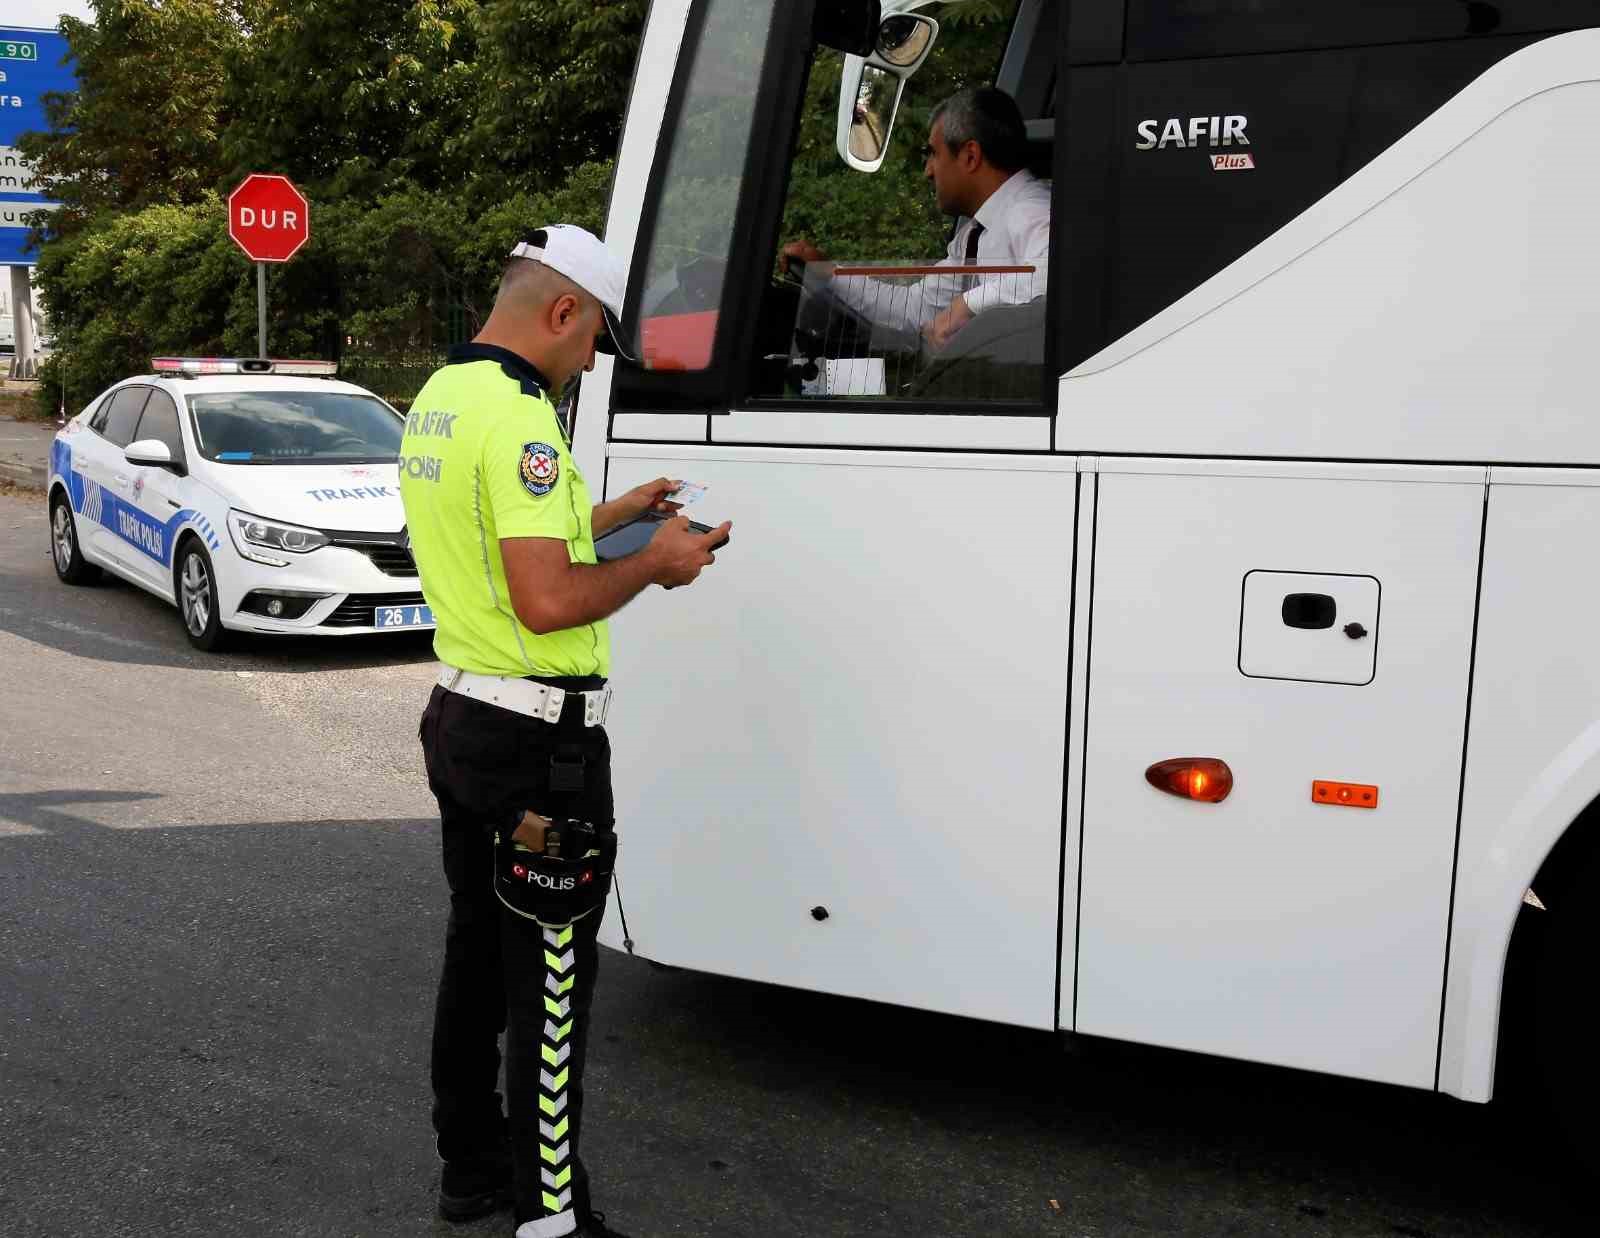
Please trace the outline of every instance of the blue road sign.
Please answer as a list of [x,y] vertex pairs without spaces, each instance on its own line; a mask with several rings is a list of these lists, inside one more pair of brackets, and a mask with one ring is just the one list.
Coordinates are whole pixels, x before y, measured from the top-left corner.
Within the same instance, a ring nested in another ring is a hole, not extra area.
[[15,146],[20,133],[47,128],[41,96],[48,92],[69,92],[76,89],[75,73],[68,60],[67,40],[54,31],[0,26],[0,265],[34,265],[38,254],[26,250],[29,214],[52,205],[36,189],[30,169],[23,162]]

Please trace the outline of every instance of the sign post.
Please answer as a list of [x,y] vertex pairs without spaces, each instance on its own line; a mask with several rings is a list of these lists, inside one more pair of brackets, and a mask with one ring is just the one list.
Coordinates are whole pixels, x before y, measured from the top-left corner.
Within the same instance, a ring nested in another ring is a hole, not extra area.
[[8,372],[18,378],[34,378],[37,366],[34,298],[29,270],[38,263],[37,251],[29,242],[33,224],[41,220],[40,212],[54,210],[58,204],[45,198],[33,170],[15,146],[21,132],[49,130],[41,96],[51,92],[71,92],[78,87],[65,38],[55,31],[0,26],[0,267],[9,267],[10,323],[0,322],[0,342],[14,346]]
[[257,265],[258,314],[258,348],[260,358],[266,358],[266,264],[287,262],[309,239],[309,205],[305,198],[285,176],[256,173],[247,176],[228,198],[229,236]]

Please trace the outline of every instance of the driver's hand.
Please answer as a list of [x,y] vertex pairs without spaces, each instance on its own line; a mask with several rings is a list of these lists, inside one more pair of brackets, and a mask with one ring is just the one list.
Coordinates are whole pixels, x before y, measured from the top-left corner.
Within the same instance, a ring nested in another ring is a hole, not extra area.
[[807,263],[826,261],[827,257],[819,248],[804,238],[800,238],[785,245],[780,254],[779,265],[780,271],[786,274],[789,272],[789,259],[793,257]]
[[957,295],[948,307],[923,327],[923,334],[929,345],[936,350],[945,346],[954,335],[974,317],[962,296]]

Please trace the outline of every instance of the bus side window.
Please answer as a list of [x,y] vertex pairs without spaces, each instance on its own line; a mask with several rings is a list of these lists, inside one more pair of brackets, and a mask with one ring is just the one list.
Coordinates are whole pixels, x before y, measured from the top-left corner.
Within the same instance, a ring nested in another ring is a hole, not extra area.
[[1468,0],[1344,0],[1340,3],[1312,4],[1297,0],[1128,0],[1127,60],[1138,61],[1240,55],[1534,33],[1591,24],[1596,18],[1593,0],[1498,0],[1494,3],[1473,3]]
[[[1336,5],[1324,8],[1275,0],[1133,0],[1129,7],[1128,63],[1073,68],[1066,97],[1071,130],[1066,171],[1072,186],[1064,232],[1072,241],[1061,270],[1072,294],[1065,302],[1061,369],[1068,370],[1178,301],[1361,170],[1494,64],[1543,36],[1421,38],[1444,25],[1441,6]],[[1320,46],[1274,52],[1270,46],[1381,36],[1395,39],[1380,46]],[[1518,20],[1532,9],[1560,9],[1560,0],[1537,0],[1530,6],[1502,6]],[[1451,31],[1465,34],[1461,5],[1450,5]],[[1246,12],[1262,16],[1259,26],[1243,19]]]
[[[1053,150],[1056,6],[1033,0],[1004,0],[981,6],[941,4],[917,10],[941,23],[937,41],[922,68],[907,81],[884,162],[876,173],[853,172],[837,155],[835,137],[843,57],[819,49],[807,83],[779,234],[780,253],[762,302],[752,395],[768,399],[1006,403],[1036,403],[1043,389],[1050,185],[1029,169],[1049,169]],[[1013,95],[1043,114],[1023,116],[1029,140],[1019,148],[1014,174],[979,213],[990,239],[968,244],[972,226],[943,212],[927,173],[931,118],[939,104],[958,91],[994,83],[1003,57],[1032,66],[1038,80],[1020,82]],[[1029,57],[1007,46],[1020,8],[1036,21],[1025,27],[1052,46],[1051,54]]]

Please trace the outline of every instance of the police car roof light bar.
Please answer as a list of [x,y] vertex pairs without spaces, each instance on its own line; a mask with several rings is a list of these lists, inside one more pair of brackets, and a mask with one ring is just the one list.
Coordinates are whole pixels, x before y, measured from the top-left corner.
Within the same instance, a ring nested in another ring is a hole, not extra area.
[[338,363],[330,361],[244,358],[193,357],[157,357],[152,359],[153,370],[157,373],[169,373],[187,377],[203,375],[239,374],[265,374],[331,377],[338,373]]

